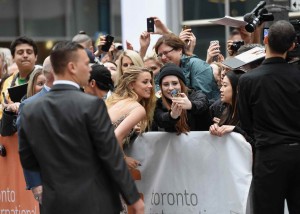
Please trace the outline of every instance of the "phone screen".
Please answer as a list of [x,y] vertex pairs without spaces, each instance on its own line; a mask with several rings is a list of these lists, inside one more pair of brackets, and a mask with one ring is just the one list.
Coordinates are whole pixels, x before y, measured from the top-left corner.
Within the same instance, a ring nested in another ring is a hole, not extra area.
[[268,36],[268,34],[269,28],[263,28],[263,37],[266,38],[264,37]]
[[154,18],[147,18],[147,32],[154,32]]

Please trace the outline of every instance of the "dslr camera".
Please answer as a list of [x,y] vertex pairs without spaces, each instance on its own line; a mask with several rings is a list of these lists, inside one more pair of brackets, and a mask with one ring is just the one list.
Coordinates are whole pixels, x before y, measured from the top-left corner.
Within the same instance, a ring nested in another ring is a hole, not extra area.
[[247,24],[245,27],[245,29],[249,32],[254,32],[256,28],[264,22],[267,21],[273,21],[274,19],[274,17],[272,13],[268,13],[267,9],[263,7],[267,4],[266,3],[265,1],[260,1],[258,4],[251,12],[244,15],[244,21],[248,23]]
[[238,41],[234,41],[230,48],[231,50],[235,52],[238,51],[239,48],[243,45],[244,45],[244,41],[242,40]]

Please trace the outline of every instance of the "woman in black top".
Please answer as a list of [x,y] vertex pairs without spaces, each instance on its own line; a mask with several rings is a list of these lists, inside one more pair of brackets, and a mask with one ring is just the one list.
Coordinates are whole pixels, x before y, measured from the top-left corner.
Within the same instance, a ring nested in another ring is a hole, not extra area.
[[237,132],[241,134],[245,137],[247,141],[251,143],[252,139],[246,134],[246,132],[239,127],[239,118],[237,110],[238,99],[237,98],[238,81],[241,75],[245,73],[244,71],[237,69],[227,72],[222,82],[222,87],[220,88],[221,96],[221,101],[226,104],[225,105],[225,109],[224,109],[219,122],[214,124],[210,126],[210,133],[213,135],[219,136],[223,136],[224,134],[232,132],[232,131]]
[[204,94],[200,91],[191,90],[186,87],[185,82],[185,78],[181,69],[181,68],[174,64],[169,63],[161,68],[159,76],[159,83],[161,90],[161,98],[157,99],[156,107],[154,115],[154,120],[157,126],[163,129],[168,132],[176,132],[177,134],[186,133],[190,131],[208,131],[210,125],[210,121],[209,110],[208,111],[209,104],[208,100]]

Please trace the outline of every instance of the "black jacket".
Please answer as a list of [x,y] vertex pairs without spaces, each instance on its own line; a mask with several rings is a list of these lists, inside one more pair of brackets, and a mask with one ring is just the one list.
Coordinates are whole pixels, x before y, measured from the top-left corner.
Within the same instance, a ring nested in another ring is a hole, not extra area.
[[[192,109],[187,111],[187,115],[188,119],[187,123],[190,127],[190,131],[208,131],[211,124],[211,121],[209,113],[209,102],[205,95],[200,91],[191,90],[188,95],[188,97],[192,104]],[[175,119],[171,118],[170,113],[167,109],[163,104],[161,98],[157,100],[156,107],[154,115],[154,119],[155,123],[158,127],[163,129],[168,132],[176,132],[175,126],[179,118]]]
[[243,75],[239,80],[239,110],[239,115],[242,129],[246,131],[252,138],[254,136],[256,148],[279,144],[283,144],[299,142],[300,137],[300,133],[299,129],[300,125],[300,72],[296,66],[289,64],[282,58],[275,57],[266,59],[262,64],[262,65]]

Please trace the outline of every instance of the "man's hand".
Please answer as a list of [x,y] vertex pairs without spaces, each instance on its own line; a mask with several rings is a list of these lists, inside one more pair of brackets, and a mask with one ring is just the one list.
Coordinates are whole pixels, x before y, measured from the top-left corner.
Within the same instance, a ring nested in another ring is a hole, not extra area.
[[131,205],[131,206],[133,209],[133,213],[136,214],[144,214],[144,210],[145,206],[143,201],[141,200],[143,199],[139,199],[138,201]]
[[35,199],[41,204],[42,204],[42,198],[43,186],[41,185],[34,187],[31,189]]

